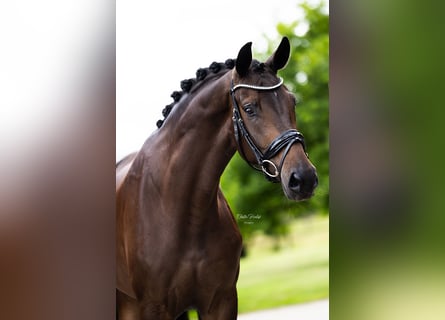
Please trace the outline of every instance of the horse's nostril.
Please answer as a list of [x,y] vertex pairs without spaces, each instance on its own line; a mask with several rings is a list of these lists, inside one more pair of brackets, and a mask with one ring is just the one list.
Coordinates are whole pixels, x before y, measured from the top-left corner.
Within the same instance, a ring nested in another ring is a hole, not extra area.
[[301,184],[302,181],[301,180],[299,176],[299,175],[295,172],[291,174],[289,181],[289,188],[295,191],[299,191]]
[[317,174],[313,171],[302,171],[304,172],[294,171],[290,176],[288,184],[289,189],[297,193],[308,194],[312,194],[314,190],[318,184],[318,179]]

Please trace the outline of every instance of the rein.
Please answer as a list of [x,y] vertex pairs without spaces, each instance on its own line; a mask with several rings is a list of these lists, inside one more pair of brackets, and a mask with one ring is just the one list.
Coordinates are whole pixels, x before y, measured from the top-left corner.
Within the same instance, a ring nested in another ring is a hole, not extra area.
[[[273,140],[267,148],[264,153],[258,148],[248,131],[242,119],[239,107],[235,97],[235,91],[240,88],[243,88],[262,91],[270,91],[278,88],[283,84],[283,80],[281,77],[280,80],[276,85],[270,86],[258,86],[246,84],[240,84],[234,85],[232,80],[230,92],[233,103],[233,115],[234,133],[238,148],[242,156],[250,166],[259,171],[263,171],[267,179],[273,182],[280,182],[280,178],[279,178],[283,163],[292,145],[297,142],[301,143],[307,156],[304,139],[303,135],[298,131],[294,129],[286,130]],[[253,164],[247,161],[240,139],[244,138],[257,160],[257,164]],[[272,161],[270,159],[277,155],[284,147],[284,152],[278,166]],[[274,171],[269,171],[270,166]]]

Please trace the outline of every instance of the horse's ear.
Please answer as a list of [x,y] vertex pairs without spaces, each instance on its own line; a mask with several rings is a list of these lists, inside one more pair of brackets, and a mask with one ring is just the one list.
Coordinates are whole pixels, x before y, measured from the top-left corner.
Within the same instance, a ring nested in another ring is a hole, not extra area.
[[252,42],[248,42],[241,48],[238,54],[238,56],[236,60],[236,70],[238,74],[242,77],[246,75],[252,61],[252,52],[251,50]]
[[276,50],[272,55],[266,62],[266,64],[270,66],[271,68],[275,73],[286,65],[290,55],[290,45],[289,41],[287,37],[284,37]]

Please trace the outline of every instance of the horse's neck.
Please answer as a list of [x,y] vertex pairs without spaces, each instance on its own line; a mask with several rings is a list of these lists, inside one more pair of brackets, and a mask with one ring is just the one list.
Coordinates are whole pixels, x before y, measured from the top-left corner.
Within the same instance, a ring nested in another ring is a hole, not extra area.
[[187,197],[197,206],[211,205],[216,199],[220,176],[237,149],[234,143],[229,95],[231,71],[219,78],[205,85],[190,97],[188,105],[183,105],[171,115],[172,119],[163,123],[166,127],[162,129],[162,139],[167,145],[159,156],[165,162],[160,173],[161,183],[167,192],[177,192],[178,197]]

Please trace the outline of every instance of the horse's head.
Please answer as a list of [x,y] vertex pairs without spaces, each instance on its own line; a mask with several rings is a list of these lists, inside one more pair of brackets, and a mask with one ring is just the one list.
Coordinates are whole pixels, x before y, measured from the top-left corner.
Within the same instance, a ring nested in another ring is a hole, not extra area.
[[233,74],[231,89],[233,108],[234,131],[237,142],[238,150],[247,162],[257,169],[262,170],[269,180],[281,183],[284,192],[289,199],[296,200],[303,200],[311,197],[318,183],[316,170],[307,157],[303,136],[296,129],[295,104],[296,100],[293,94],[286,89],[281,79],[277,77],[277,71],[285,66],[288,60],[290,52],[290,45],[287,38],[283,38],[278,48],[266,62],[262,63],[252,59],[251,42],[244,45],[239,52]]

